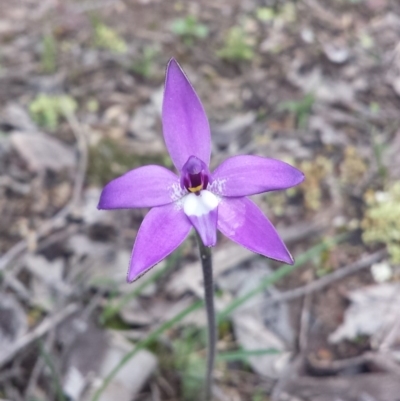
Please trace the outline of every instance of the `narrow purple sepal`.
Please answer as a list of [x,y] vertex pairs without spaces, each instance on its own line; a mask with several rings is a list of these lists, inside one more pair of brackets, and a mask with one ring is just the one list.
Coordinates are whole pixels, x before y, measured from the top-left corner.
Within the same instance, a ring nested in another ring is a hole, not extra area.
[[102,191],[98,207],[100,209],[113,209],[134,208],[159,206],[171,203],[175,198],[180,190],[180,185],[179,178],[171,171],[163,167],[155,165],[148,165],[132,170],[108,183]]
[[165,141],[172,160],[179,172],[190,156],[196,156],[208,165],[210,161],[211,147],[211,140],[209,124],[208,120],[201,102],[189,81],[179,65],[175,59],[171,59],[167,67],[162,113],[163,131]]
[[273,259],[290,264],[294,263],[293,259],[279,235],[269,220],[265,217],[261,211],[253,202],[246,198],[224,198],[220,203],[218,207],[218,229],[225,235],[232,240],[252,251]]
[[280,190],[289,188],[299,184],[304,180],[304,176],[302,172],[288,164],[278,160],[250,155],[240,155],[226,159],[212,174],[212,178],[213,182],[211,190],[218,195],[232,197],[238,197],[251,195],[276,190]]
[[182,243],[189,233],[192,227],[188,219],[182,209],[178,209],[175,204],[169,204],[151,209],[144,219],[139,229],[133,249],[127,279],[129,283],[137,279],[171,253]]

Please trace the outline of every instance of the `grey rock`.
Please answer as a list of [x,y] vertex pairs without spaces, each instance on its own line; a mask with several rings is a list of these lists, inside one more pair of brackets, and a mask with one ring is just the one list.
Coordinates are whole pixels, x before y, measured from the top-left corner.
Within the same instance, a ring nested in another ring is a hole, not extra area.
[[26,110],[17,103],[8,103],[4,109],[0,117],[0,123],[13,127],[14,129],[28,132],[32,132],[37,131],[37,127],[30,117]]
[[[100,396],[99,401],[131,401],[139,392],[156,368],[158,363],[156,358],[153,354],[146,350],[139,350],[132,358],[128,360],[118,372]],[[99,378],[104,379],[121,361],[132,349],[132,344],[120,336],[111,336],[108,347],[100,367]],[[84,401],[90,401],[96,388],[93,387],[91,391],[84,397]]]
[[29,132],[13,132],[10,138],[11,144],[14,149],[26,163],[29,170],[36,173],[48,170],[58,172],[64,170],[71,170],[75,167],[76,159],[73,150],[56,139],[46,134]]
[[332,43],[328,43],[323,46],[323,48],[324,52],[328,59],[333,63],[338,64],[342,64],[346,62],[349,58],[350,54],[350,52],[348,48],[344,46],[339,46]]
[[230,143],[240,135],[244,133],[256,120],[256,113],[250,111],[244,114],[241,114],[236,116],[230,120],[222,124],[213,124],[212,126],[213,142],[219,145],[227,145]]

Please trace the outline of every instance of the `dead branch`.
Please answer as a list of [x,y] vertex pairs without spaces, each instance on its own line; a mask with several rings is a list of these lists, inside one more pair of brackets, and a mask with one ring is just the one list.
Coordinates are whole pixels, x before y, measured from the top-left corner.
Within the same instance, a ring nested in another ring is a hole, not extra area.
[[[82,128],[74,115],[67,114],[66,116],[72,131],[75,135],[79,152],[79,162],[73,190],[73,194],[68,204],[41,227],[36,233],[36,237],[38,241],[44,239],[55,230],[65,227],[67,217],[76,207],[80,201],[86,173],[88,160],[88,152],[86,138]],[[6,267],[28,250],[28,241],[24,238],[7,251],[0,259],[0,271],[4,270]]]
[[27,346],[47,333],[47,332],[55,327],[79,309],[79,304],[70,304],[57,313],[44,319],[40,324],[28,333],[16,340],[16,341],[10,348],[6,350],[2,350],[0,354],[0,366],[2,366],[8,362],[20,351]]
[[281,302],[287,302],[312,293],[319,291],[335,282],[340,280],[363,269],[368,267],[381,260],[387,255],[386,250],[381,250],[365,257],[362,259],[339,269],[317,280],[303,286],[283,292],[272,295],[267,301],[263,301],[265,306],[269,306]]

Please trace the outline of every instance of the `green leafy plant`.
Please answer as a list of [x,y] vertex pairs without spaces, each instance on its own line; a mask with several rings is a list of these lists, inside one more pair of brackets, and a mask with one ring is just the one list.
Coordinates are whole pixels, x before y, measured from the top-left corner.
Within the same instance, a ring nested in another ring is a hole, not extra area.
[[231,61],[248,61],[253,59],[254,55],[252,40],[241,27],[235,26],[230,29],[227,34],[224,45],[221,49],[217,51],[217,56],[223,59]]
[[315,97],[312,93],[307,94],[301,99],[297,101],[289,101],[281,103],[278,107],[278,110],[283,110],[288,111],[295,114],[297,127],[301,129],[305,129],[307,127],[308,119],[315,101]]
[[29,104],[29,111],[32,118],[38,125],[51,130],[56,129],[59,123],[60,118],[63,116],[74,113],[77,108],[77,103],[71,96],[65,95],[49,95],[41,93]]
[[259,389],[257,390],[256,390],[255,394],[252,395],[251,401],[264,401],[268,400],[268,397],[266,395],[266,391],[264,390]]
[[132,64],[132,71],[139,75],[143,76],[144,78],[148,78],[152,75],[155,58],[159,52],[159,49],[153,46],[146,46],[143,50],[141,57]]
[[270,7],[261,7],[256,10],[256,18],[262,22],[267,22],[276,20],[280,23],[285,23],[294,22],[296,19],[296,7],[292,2],[288,2],[279,7],[274,8]]
[[109,50],[115,53],[123,53],[127,52],[128,47],[125,41],[120,36],[117,32],[107,25],[100,21],[96,18],[92,19],[92,23],[94,31],[94,37],[93,41],[95,46],[102,49]]
[[370,50],[374,47],[375,43],[374,38],[366,32],[360,32],[358,36],[358,39],[360,44],[362,48],[366,50]]
[[[386,181],[388,174],[388,169],[385,163],[385,152],[388,146],[382,138],[382,134],[378,132],[376,128],[371,128],[371,137],[374,155],[376,160],[377,165],[379,174],[383,182],[387,182]],[[378,113],[379,109],[379,105],[375,104],[374,105],[370,104],[370,110],[375,113]]]
[[400,264],[400,182],[397,182],[385,192],[368,193],[365,195],[367,206],[361,226],[363,230],[362,238],[366,244],[375,243],[381,243],[386,244],[392,263],[396,264]]
[[199,344],[205,346],[205,338],[201,338],[201,333],[200,331],[190,327],[184,329],[182,335],[173,342],[174,360],[175,369],[180,373],[181,379],[181,385],[182,397],[184,400],[191,401],[197,399],[197,395],[201,393],[203,384],[205,367],[204,364],[204,359],[199,352]]
[[44,35],[42,42],[41,64],[43,72],[50,74],[54,73],[57,68],[57,52],[58,54],[57,42],[54,37],[51,33]]
[[176,35],[182,37],[185,44],[189,46],[193,45],[195,39],[203,39],[207,37],[209,32],[208,27],[201,23],[199,23],[195,16],[189,14],[187,17],[175,19],[171,25],[171,31]]
[[334,167],[331,159],[321,155],[319,155],[313,160],[303,160],[299,166],[302,170],[307,178],[304,183],[304,187],[301,188],[301,192],[303,193],[305,205],[307,209],[316,211],[320,209],[322,204],[324,191],[323,190],[325,181],[332,173]]
[[256,16],[260,21],[265,22],[273,20],[276,16],[276,14],[273,8],[267,7],[261,7],[256,10]]

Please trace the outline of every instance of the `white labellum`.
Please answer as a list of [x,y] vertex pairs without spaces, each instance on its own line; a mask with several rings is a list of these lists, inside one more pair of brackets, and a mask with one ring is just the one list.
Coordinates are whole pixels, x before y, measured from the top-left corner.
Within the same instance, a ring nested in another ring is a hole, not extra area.
[[184,213],[188,216],[194,216],[199,217],[209,213],[217,207],[219,202],[219,198],[211,192],[206,190],[202,190],[199,195],[192,193],[186,195],[183,199],[183,205]]

